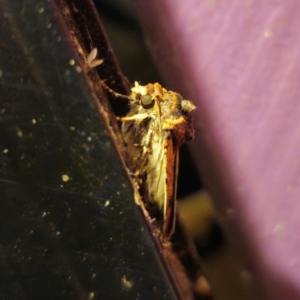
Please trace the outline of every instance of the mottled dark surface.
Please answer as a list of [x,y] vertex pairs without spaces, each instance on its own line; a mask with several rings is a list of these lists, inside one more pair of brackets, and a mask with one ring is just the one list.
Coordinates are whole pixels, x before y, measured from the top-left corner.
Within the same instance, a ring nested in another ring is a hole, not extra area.
[[61,15],[54,2],[42,1],[11,2],[2,0],[0,4],[1,11],[0,22],[0,160],[0,299],[175,299],[174,293],[167,279],[140,211],[135,203],[126,172],[104,122],[103,107],[98,103],[88,78],[78,67],[79,62],[71,43],[66,41],[68,32],[63,22],[58,22]]

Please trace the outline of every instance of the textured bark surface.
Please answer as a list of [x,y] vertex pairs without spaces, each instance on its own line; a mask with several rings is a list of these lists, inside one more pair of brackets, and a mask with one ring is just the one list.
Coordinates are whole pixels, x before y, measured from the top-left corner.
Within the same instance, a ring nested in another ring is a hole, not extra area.
[[299,183],[300,165],[299,155],[300,143],[300,132],[299,128],[300,112],[299,97],[300,68],[299,52],[300,4],[297,0],[277,1],[229,1],[165,0],[143,1],[136,0],[135,3],[145,30],[149,45],[170,88],[193,100],[198,108],[195,114],[196,140],[192,145],[195,158],[212,193],[220,214],[223,225],[235,248],[246,252],[249,257],[249,264],[242,267],[240,271],[245,285],[256,286],[254,282],[260,282],[269,299],[300,299],[300,279],[299,238],[298,229],[300,225]]

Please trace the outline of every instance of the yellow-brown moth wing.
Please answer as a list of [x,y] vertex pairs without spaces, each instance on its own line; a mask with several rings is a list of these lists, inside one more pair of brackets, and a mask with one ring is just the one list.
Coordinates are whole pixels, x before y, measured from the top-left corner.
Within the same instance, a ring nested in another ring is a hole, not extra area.
[[177,184],[178,168],[178,163],[179,157],[178,152],[178,148],[174,145],[174,141],[171,132],[167,132],[164,142],[164,150],[165,154],[164,156],[165,164],[164,162],[165,170],[165,191],[166,189],[165,195],[164,204],[162,208],[162,214],[164,215],[163,232],[165,236],[171,236],[173,232],[175,227],[176,205]]
[[131,169],[139,186],[139,190],[150,215],[154,216],[166,237],[170,237],[173,233],[175,220],[177,179],[178,159],[178,150],[182,143],[193,138],[194,131],[192,125],[191,113],[195,108],[191,101],[183,99],[180,94],[165,89],[158,83],[141,86],[136,82],[130,97],[130,111],[125,117],[121,118],[122,123],[122,131],[129,155],[134,166]]

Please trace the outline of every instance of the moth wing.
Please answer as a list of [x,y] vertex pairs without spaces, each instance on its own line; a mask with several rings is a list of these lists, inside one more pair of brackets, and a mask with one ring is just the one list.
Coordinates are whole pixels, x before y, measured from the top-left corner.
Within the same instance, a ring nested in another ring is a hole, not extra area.
[[163,214],[164,218],[163,231],[166,236],[171,236],[175,228],[176,205],[177,183],[178,167],[179,157],[178,152],[178,148],[175,144],[173,139],[172,132],[168,131],[164,143],[164,152],[165,150],[164,160],[165,160],[163,164],[165,169],[164,171],[165,175],[165,196],[163,208]]

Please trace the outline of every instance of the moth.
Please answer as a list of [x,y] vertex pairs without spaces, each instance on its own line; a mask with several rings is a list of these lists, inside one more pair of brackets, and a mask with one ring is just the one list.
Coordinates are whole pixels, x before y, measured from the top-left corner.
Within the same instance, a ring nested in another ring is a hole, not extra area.
[[[157,221],[162,232],[165,237],[171,237],[175,227],[176,207],[176,197],[179,153],[179,147],[185,142],[193,139],[194,135],[194,131],[192,123],[192,113],[196,108],[190,100],[184,100],[181,95],[175,92],[166,90],[159,83],[149,84],[143,86],[136,82],[129,96],[119,94],[110,89],[103,81],[102,86],[116,97],[125,98],[129,101],[130,110],[126,116],[117,118],[122,122],[121,131],[132,165],[130,170],[138,184],[139,191],[146,208]],[[87,58],[87,63],[88,69],[93,68],[102,63],[102,60],[96,60],[97,53],[97,49],[93,49]]]
[[139,189],[147,210],[154,213],[164,236],[170,237],[174,231],[176,211],[176,196],[177,182],[179,151],[179,147],[185,142],[194,138],[194,131],[192,123],[192,113],[195,109],[194,105],[191,101],[183,99],[181,95],[175,92],[166,90],[159,83],[149,84],[143,86],[136,82],[135,85],[131,90],[131,94],[129,95],[130,107],[129,113],[124,117],[120,118],[122,122],[122,132],[123,138],[126,144],[128,153],[134,165],[133,170],[134,175],[138,183]]

